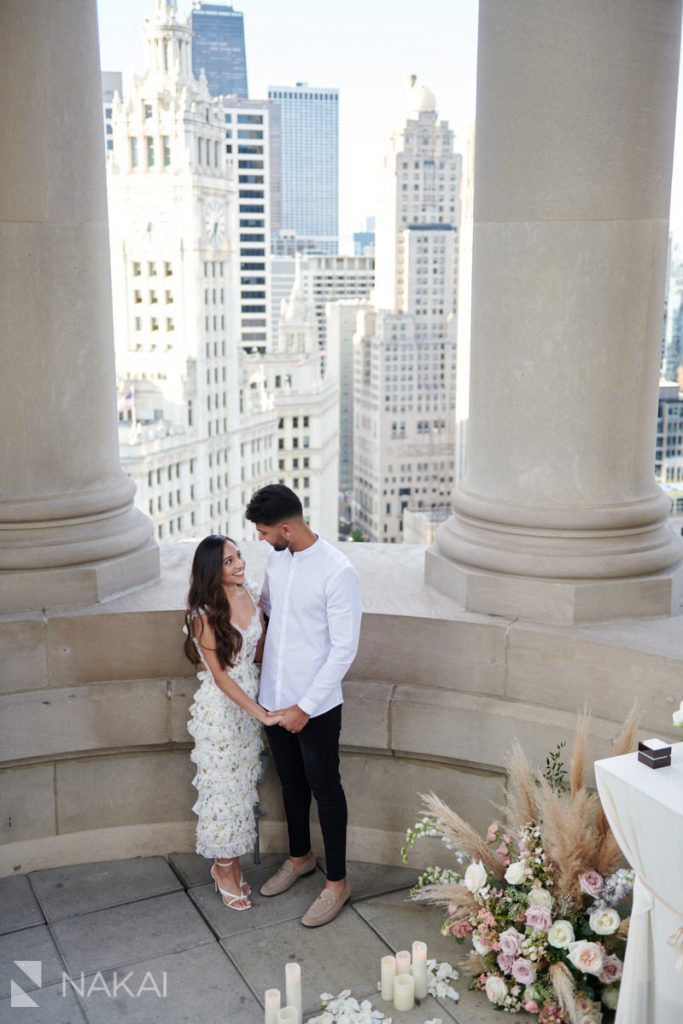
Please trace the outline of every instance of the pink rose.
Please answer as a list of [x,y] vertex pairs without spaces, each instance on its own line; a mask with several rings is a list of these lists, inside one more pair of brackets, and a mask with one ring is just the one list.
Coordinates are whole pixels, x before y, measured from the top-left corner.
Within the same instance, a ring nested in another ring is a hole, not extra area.
[[499,826],[495,822],[488,827],[486,839],[487,843],[492,843],[497,840]]
[[512,965],[512,975],[515,980],[521,984],[525,985],[530,985],[536,979],[536,966],[530,960],[523,958],[517,958]]
[[506,974],[510,974],[515,957],[501,953],[497,956],[497,963],[501,971]]
[[608,985],[617,981],[621,978],[623,970],[623,963],[618,956],[612,954],[605,957],[603,961],[602,970],[599,976],[599,980],[604,984]]
[[570,943],[568,957],[571,962],[579,971],[599,976],[602,970],[604,959],[604,950],[596,943],[583,940]]
[[601,893],[604,886],[604,879],[597,871],[589,870],[579,875],[579,884],[582,890],[588,895],[595,899]]
[[514,957],[519,953],[524,936],[514,928],[512,927],[501,933],[500,938],[500,946],[501,952],[507,956]]
[[450,924],[450,931],[453,936],[457,938],[467,938],[473,931],[472,925],[466,921],[458,921]]
[[523,1007],[527,1013],[539,1013],[539,1006],[535,1001],[531,1000],[525,1003]]
[[510,863],[509,851],[509,847],[505,843],[501,843],[498,847],[495,852],[502,864],[507,867]]
[[552,917],[549,910],[542,906],[530,906],[525,913],[525,923],[536,932],[547,932],[551,926],[552,922]]

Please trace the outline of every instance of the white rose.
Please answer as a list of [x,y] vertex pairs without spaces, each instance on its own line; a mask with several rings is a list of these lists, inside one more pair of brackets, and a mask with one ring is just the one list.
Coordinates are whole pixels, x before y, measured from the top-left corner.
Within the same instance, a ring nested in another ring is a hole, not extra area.
[[506,984],[502,978],[496,975],[492,975],[487,978],[485,988],[486,994],[490,1002],[500,1005],[504,1002],[508,994],[508,989]]
[[523,862],[514,862],[510,864],[505,873],[505,881],[512,885],[518,885],[522,883],[526,876],[526,870]]
[[619,996],[619,989],[615,986],[608,986],[603,989],[601,998],[604,1005],[609,1009],[616,1010]]
[[528,986],[524,989],[523,998],[523,1002],[538,1001],[538,992],[534,986]]
[[621,920],[617,911],[611,908],[597,909],[590,915],[589,924],[592,931],[596,934],[601,935],[611,935],[618,929]]
[[471,862],[466,870],[463,881],[465,886],[471,893],[476,894],[487,884],[487,873],[483,864],[479,861]]
[[551,909],[554,901],[550,892],[543,888],[534,888],[529,892],[527,901],[529,906],[536,906],[545,908],[549,910]]
[[481,956],[482,956],[489,952],[488,946],[483,943],[480,937],[476,931],[471,936],[472,945],[475,951]]
[[559,949],[568,947],[575,940],[575,936],[573,928],[570,922],[566,920],[556,920],[552,925],[547,934],[547,938],[549,945]]
[[681,701],[678,711],[674,711],[672,716],[673,724],[677,726],[683,726],[683,701]]
[[601,947],[597,944],[589,941],[582,940],[570,944],[568,958],[577,969],[583,973],[593,974],[597,976],[601,973],[604,959]]

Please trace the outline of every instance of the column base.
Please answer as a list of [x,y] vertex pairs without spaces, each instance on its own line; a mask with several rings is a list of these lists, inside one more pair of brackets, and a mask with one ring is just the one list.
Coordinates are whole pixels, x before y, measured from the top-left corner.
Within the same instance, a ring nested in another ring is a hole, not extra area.
[[434,544],[425,554],[425,581],[440,592],[450,597],[467,611],[512,617],[557,624],[577,624],[617,619],[672,615],[680,612],[683,599],[683,562],[662,570],[643,575],[608,579],[556,579],[524,576],[490,571],[456,562],[444,556]]
[[151,536],[141,547],[117,556],[99,561],[41,569],[11,570],[0,571],[0,614],[39,611],[59,610],[99,603],[132,589],[158,579],[160,575],[159,547]]

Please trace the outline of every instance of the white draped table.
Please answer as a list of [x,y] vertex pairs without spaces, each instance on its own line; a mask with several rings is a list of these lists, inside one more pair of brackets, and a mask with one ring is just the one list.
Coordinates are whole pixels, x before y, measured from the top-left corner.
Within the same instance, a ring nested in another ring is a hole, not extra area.
[[[597,787],[606,816],[626,859],[636,873],[633,904],[616,1024],[683,1024],[683,971],[676,971],[676,961],[683,948],[683,868],[683,743],[673,744],[671,766],[654,770],[640,763],[635,752],[595,762]],[[681,943],[676,946],[668,940],[677,936]]]

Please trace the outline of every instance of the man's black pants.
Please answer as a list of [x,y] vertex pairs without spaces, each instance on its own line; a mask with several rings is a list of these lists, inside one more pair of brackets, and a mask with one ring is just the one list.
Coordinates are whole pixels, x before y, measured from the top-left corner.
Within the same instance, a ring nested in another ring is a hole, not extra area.
[[312,794],[316,798],[325,851],[327,877],[331,882],[346,878],[346,850],[347,804],[339,773],[339,742],[342,704],[325,713],[311,718],[302,731],[293,734],[278,725],[267,726],[266,731],[278,774],[281,781],[288,827],[290,856],[303,857],[311,850],[309,815]]

